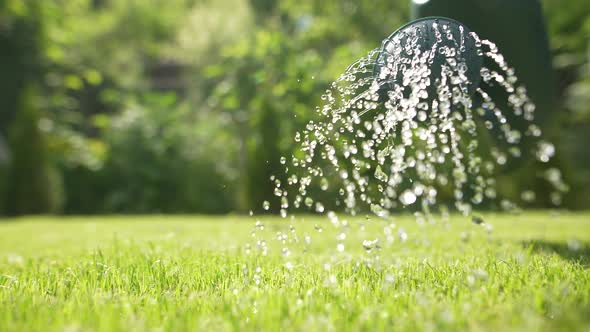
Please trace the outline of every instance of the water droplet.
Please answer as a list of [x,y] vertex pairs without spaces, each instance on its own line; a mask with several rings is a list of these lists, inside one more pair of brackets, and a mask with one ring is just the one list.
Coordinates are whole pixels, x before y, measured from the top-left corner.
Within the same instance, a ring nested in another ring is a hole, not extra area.
[[324,205],[319,202],[316,202],[316,204],[315,208],[316,212],[321,213],[325,212],[324,211]]
[[388,175],[384,172],[383,171],[380,165],[379,164],[376,168],[375,173],[375,177],[379,180],[383,182],[387,182],[388,180]]
[[320,181],[320,188],[324,191],[326,191],[328,189],[329,185],[329,183],[327,179],[326,178],[322,178]]
[[286,248],[283,248],[281,252],[282,252],[282,256],[285,257],[287,257],[291,255],[291,253],[289,249],[285,247]]
[[409,190],[405,190],[400,196],[400,202],[405,205],[411,205],[416,202],[417,198],[413,191]]
[[538,148],[537,152],[537,156],[538,160],[545,163],[549,161],[555,154],[555,148],[553,144],[549,143],[550,142],[541,141]]

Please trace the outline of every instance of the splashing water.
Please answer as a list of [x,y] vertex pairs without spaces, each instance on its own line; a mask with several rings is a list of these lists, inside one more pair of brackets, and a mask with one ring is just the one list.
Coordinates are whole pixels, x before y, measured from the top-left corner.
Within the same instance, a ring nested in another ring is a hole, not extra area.
[[[295,210],[326,213],[334,226],[342,229],[344,236],[338,239],[337,251],[342,252],[346,248],[343,242],[350,224],[340,220],[334,211],[343,211],[354,216],[368,211],[386,221],[392,213],[406,209],[417,212],[417,220],[424,220],[435,208],[446,214],[446,206],[439,202],[451,202],[460,213],[468,216],[476,206],[499,206],[504,209],[513,209],[517,204],[500,197],[496,189],[496,177],[502,169],[531,153],[541,163],[548,163],[555,154],[555,146],[541,138],[541,129],[533,123],[535,107],[526,91],[494,43],[483,39],[459,26],[458,30],[451,29],[452,22],[435,20],[429,28],[433,34],[426,36],[424,29],[411,27],[385,41],[382,48],[373,50],[365,57],[352,64],[322,95],[323,105],[317,108],[318,120],[310,121],[302,131],[296,133],[294,141],[299,147],[297,155],[280,158],[288,180],[286,187],[276,183],[274,192],[281,200],[281,216],[285,218]],[[547,166],[544,176],[553,191],[550,199],[559,205],[563,193],[568,190],[558,169]],[[366,239],[362,244],[368,253],[380,247],[378,239]],[[527,188],[521,195],[523,202],[534,201],[536,194]],[[474,68],[469,49],[474,49],[479,63]],[[400,228],[398,235],[400,241],[405,241],[408,235]],[[394,239],[392,227],[385,230],[385,237]],[[418,43],[421,38],[434,38],[431,44]],[[491,95],[497,96],[499,88],[503,100],[493,100]],[[309,234],[305,234],[305,245],[312,243]],[[297,235],[281,239],[297,242]],[[264,201],[264,209],[269,210],[269,203]],[[321,226],[315,225],[316,232],[321,232]]]

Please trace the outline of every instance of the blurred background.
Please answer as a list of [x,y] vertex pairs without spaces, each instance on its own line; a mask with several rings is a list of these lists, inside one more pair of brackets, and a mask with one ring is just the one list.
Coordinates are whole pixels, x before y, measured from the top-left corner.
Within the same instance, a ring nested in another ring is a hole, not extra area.
[[[410,1],[404,0],[195,0],[0,0],[0,215],[50,213],[77,214],[122,213],[222,213],[258,210],[263,200],[273,197],[269,176],[281,173],[280,156],[294,154],[293,135],[313,117],[322,93],[350,63],[380,45],[382,39],[410,20]],[[557,162],[571,188],[562,205],[570,209],[590,208],[590,0],[542,0],[552,56],[558,105],[546,131],[558,150]],[[508,193],[521,179],[517,171],[499,189]],[[541,201],[534,207],[545,207]]]

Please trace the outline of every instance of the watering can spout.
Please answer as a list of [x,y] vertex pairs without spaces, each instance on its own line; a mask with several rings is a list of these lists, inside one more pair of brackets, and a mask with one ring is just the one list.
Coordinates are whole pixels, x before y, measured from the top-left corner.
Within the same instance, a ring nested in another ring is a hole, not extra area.
[[440,78],[444,70],[452,66],[454,70],[460,70],[464,78],[464,89],[469,95],[473,95],[481,80],[480,72],[483,62],[482,54],[477,39],[465,25],[455,20],[443,17],[427,17],[410,22],[403,26],[384,40],[377,56],[376,63],[373,70],[373,75],[381,89],[380,94],[386,94],[390,88],[405,86],[403,73],[410,64],[414,64],[418,61],[427,61],[429,73],[433,80],[429,88],[427,101],[431,102],[436,97],[436,79]]

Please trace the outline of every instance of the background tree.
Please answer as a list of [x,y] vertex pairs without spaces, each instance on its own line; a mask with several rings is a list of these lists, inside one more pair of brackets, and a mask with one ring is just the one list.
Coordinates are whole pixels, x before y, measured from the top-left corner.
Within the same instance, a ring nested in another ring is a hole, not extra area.
[[[151,212],[222,213],[260,209],[261,201],[275,199],[269,177],[284,181],[279,158],[296,154],[292,140],[295,132],[316,116],[315,108],[327,87],[350,63],[380,45],[382,39],[409,20],[409,1],[297,0],[135,0],[125,1],[103,0],[0,0],[0,189],[2,213],[58,212],[61,204],[65,213],[146,213]],[[586,207],[589,202],[590,174],[587,167],[590,157],[583,143],[588,140],[590,75],[587,71],[590,6],[586,0],[543,0],[563,108],[555,134],[559,139],[559,150],[578,190],[563,202],[570,207]]]

